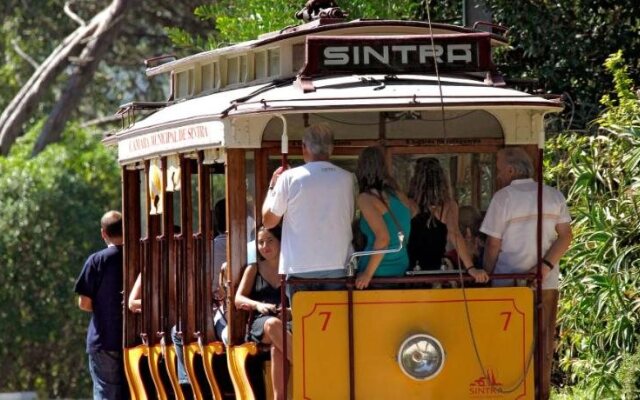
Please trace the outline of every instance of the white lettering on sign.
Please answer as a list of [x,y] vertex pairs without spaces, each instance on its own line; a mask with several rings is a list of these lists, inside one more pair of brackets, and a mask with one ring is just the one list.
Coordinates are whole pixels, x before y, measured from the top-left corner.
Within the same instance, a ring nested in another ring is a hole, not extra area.
[[349,56],[347,53],[349,49],[347,46],[334,46],[332,47],[326,47],[324,50],[324,58],[325,56],[324,65],[346,65],[349,61]]
[[461,61],[469,64],[472,60],[471,53],[471,44],[452,44],[447,47],[447,56],[448,62],[452,62]]
[[398,55],[393,63],[398,63],[402,65],[410,65],[417,57],[418,63],[423,64],[431,63],[435,57],[437,63],[464,63],[469,64],[473,62],[472,45],[467,43],[465,44],[428,45],[400,45],[328,46],[324,48],[322,64],[326,66],[367,65],[375,63],[379,63],[387,65],[391,64],[392,55]]
[[[370,56],[372,56],[380,62],[384,64],[389,64],[389,49],[387,45],[382,48],[382,54],[377,52],[376,50],[369,46],[363,46],[363,53],[364,55],[363,60],[363,64],[366,65],[370,64]],[[354,51],[358,48],[356,47]]]
[[409,62],[408,53],[411,51],[415,52],[416,50],[416,46],[408,45],[394,45],[396,46],[392,46],[392,51],[399,52],[401,53],[401,63],[406,64]]
[[[441,56],[443,55],[444,51],[443,47],[439,45],[435,45],[433,48],[430,46],[419,46],[419,61],[422,65],[427,62],[427,59],[431,60],[435,57],[438,63],[443,63]],[[435,55],[434,52],[434,48],[435,50]]]

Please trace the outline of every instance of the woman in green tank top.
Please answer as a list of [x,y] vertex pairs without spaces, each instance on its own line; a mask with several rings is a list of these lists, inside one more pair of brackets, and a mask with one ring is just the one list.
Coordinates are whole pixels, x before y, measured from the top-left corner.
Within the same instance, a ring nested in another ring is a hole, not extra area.
[[410,200],[402,193],[398,189],[397,185],[387,170],[383,148],[375,146],[365,148],[360,155],[356,170],[356,176],[359,188],[357,203],[361,216],[359,224],[360,229],[367,239],[367,244],[364,250],[380,250],[398,247],[398,231],[402,231],[404,235],[404,241],[402,251],[393,253],[374,255],[360,258],[358,265],[358,274],[356,280],[356,288],[363,289],[368,287],[373,276],[403,276],[408,267],[409,261],[406,245],[410,234],[411,221],[415,208]]

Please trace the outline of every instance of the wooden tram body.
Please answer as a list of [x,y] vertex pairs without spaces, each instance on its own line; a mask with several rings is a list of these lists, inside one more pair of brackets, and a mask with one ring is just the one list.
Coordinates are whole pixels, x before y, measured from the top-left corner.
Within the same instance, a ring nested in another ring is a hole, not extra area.
[[[257,345],[245,342],[247,313],[232,307],[234,295],[250,252],[270,175],[280,162],[283,126],[286,120],[290,164],[301,164],[300,140],[304,126],[327,121],[335,133],[334,163],[352,171],[361,148],[376,144],[384,147],[394,176],[406,192],[414,159],[428,154],[438,157],[447,170],[459,203],[485,210],[495,189],[495,152],[504,146],[523,145],[537,162],[544,139],[544,115],[562,109],[561,103],[507,88],[491,62],[491,49],[507,44],[502,37],[457,26],[404,21],[320,19],[243,43],[202,53],[148,69],[148,75],[169,74],[173,93],[170,103],[133,103],[122,107],[123,129],[104,141],[117,146],[122,170],[125,235],[125,294],[129,292],[139,272],[143,278],[143,313],[125,312],[125,357],[132,398],[187,398],[178,385],[176,353],[169,333],[174,325],[184,341],[186,366],[195,398],[262,398],[248,365],[261,358]],[[347,291],[298,293],[293,300],[294,357],[289,396],[296,399],[389,399],[534,398],[534,292],[528,288],[460,288],[426,288],[425,283],[465,280],[460,274],[397,278],[402,289],[353,291],[350,306]],[[215,334],[212,287],[217,279],[212,270],[214,227],[213,204],[225,197],[227,226],[226,271],[221,283],[226,289],[228,345]],[[442,344],[444,362],[438,374],[425,380],[414,379],[399,368],[398,351],[404,340],[417,333],[430,334]],[[135,121],[135,112],[155,108],[151,116]],[[350,309],[353,329],[348,333]]]

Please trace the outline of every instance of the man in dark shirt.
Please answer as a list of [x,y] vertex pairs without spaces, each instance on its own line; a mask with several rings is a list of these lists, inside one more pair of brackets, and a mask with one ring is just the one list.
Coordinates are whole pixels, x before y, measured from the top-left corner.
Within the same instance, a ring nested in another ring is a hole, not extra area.
[[122,291],[123,261],[122,245],[123,241],[121,213],[109,210],[101,219],[101,234],[108,247],[89,256],[75,284],[75,292],[79,295],[78,304],[79,308],[92,314],[88,329],[86,348],[93,385],[93,400],[117,400],[127,398],[127,388],[122,355],[123,299]]

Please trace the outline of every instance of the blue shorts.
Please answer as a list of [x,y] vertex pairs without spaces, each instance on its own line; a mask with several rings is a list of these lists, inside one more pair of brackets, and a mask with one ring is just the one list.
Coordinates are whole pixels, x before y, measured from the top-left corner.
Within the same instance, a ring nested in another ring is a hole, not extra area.
[[89,368],[93,383],[93,396],[94,400],[120,400],[128,398],[128,386],[126,380],[124,369],[123,354],[119,351],[97,351],[88,354],[89,364]]

